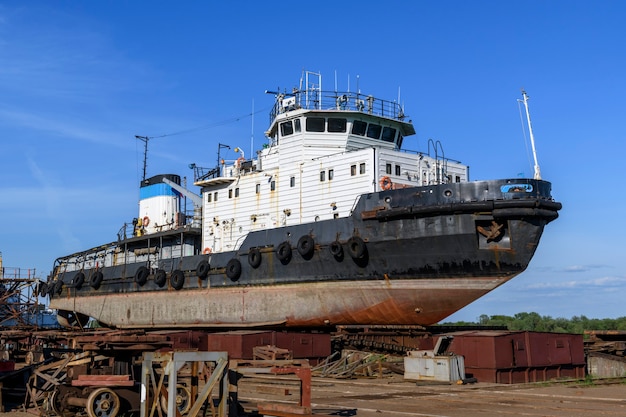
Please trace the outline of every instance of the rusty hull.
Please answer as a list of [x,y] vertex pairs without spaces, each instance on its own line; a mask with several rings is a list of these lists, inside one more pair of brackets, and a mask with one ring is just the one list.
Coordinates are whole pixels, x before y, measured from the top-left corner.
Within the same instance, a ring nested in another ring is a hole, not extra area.
[[298,327],[349,324],[360,325],[390,324],[395,325],[429,325],[439,321],[505,282],[508,278],[458,278],[444,279],[355,281],[326,282],[239,288],[204,288],[187,291],[183,297],[172,300],[177,294],[171,291],[153,292],[148,296],[144,293],[108,294],[78,297],[72,296],[55,299],[54,307],[62,310],[79,311],[92,317],[103,323],[114,323],[118,328],[157,327],[196,327],[200,328],[215,327],[241,328],[280,325]]

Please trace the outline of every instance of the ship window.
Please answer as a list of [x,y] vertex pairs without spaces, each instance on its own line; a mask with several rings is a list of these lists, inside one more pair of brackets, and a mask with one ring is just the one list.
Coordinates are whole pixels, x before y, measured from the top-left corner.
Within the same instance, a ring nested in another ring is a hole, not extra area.
[[291,121],[287,121],[280,124],[281,132],[281,136],[287,136],[293,134],[293,126]]
[[270,187],[271,191],[275,191],[276,185],[275,180],[272,180],[270,184]]
[[212,202],[212,195],[211,193],[207,193],[207,202]]
[[346,132],[346,127],[347,123],[346,119],[342,118],[329,118],[328,121],[328,132]]
[[367,137],[375,139],[379,139],[380,137],[382,127],[380,125],[374,124],[369,124],[368,126],[367,133]]
[[228,192],[229,197],[228,197],[229,199],[232,198],[233,194],[233,189],[229,189]]
[[455,182],[458,183],[462,182],[461,181],[461,180],[460,176],[456,176],[455,178]]
[[296,133],[302,132],[301,131],[301,124],[300,119],[295,119],[294,122],[294,129]]
[[401,166],[399,165],[395,165],[395,175],[400,176],[401,174]]
[[388,163],[386,164],[386,168],[385,170],[386,174],[390,175],[392,172],[392,164]]
[[396,129],[388,127],[384,127],[382,133],[382,140],[388,142],[394,142],[396,131]]
[[329,169],[328,172],[328,181],[333,180],[334,176],[334,171],[333,169]]
[[351,165],[351,176],[355,176],[356,174],[356,165]]
[[365,136],[367,125],[368,124],[362,121],[356,120],[354,122],[353,120],[352,130],[352,134],[363,136]]
[[235,196],[236,198],[239,197],[239,188],[236,188],[235,191]]
[[359,168],[360,172],[360,174],[365,174],[366,170],[365,172],[365,165],[366,167],[365,163],[361,163]]
[[218,192],[215,192],[214,195],[214,201],[217,202],[218,200]]
[[326,181],[325,180],[325,171],[321,170],[323,171],[320,171],[320,182]]
[[290,178],[290,187],[295,187],[295,177],[293,176],[291,177]]
[[260,192],[260,184],[256,184],[256,189],[255,191],[258,195]]
[[306,119],[306,131],[315,132],[324,132],[325,128],[325,118],[310,117]]
[[398,140],[397,145],[399,149],[402,145],[403,139],[403,135],[401,134],[398,135]]

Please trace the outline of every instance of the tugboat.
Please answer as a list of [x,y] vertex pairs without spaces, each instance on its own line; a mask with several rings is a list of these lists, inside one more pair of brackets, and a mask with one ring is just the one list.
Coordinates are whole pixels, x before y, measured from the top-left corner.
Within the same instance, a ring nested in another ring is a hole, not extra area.
[[[118,328],[238,328],[271,327],[308,328],[341,325],[431,325],[441,320],[524,271],[534,254],[545,226],[557,218],[561,205],[551,197],[551,184],[540,178],[537,163],[535,178],[469,181],[469,167],[445,157],[441,143],[429,140],[427,152],[402,150],[403,140],[416,132],[400,104],[357,92],[323,91],[321,74],[304,71],[299,86],[288,92],[275,92],[275,102],[271,112],[266,144],[252,158],[236,147],[237,160],[220,160],[219,151],[231,145],[218,144],[218,165],[212,169],[194,167],[194,185],[200,187],[200,196],[181,186],[180,175],[167,174],[141,180],[139,211],[131,233],[120,233],[116,241],[57,259],[42,293],[47,294],[63,325],[82,324],[88,316],[107,326]],[[192,200],[195,214],[186,216],[182,200]]]

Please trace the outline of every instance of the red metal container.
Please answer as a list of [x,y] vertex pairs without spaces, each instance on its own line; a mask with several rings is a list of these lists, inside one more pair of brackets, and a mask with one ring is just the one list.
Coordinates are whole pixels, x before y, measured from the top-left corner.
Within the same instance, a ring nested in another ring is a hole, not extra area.
[[455,337],[448,351],[465,357],[465,375],[472,375],[482,382],[514,383],[544,381],[556,378],[583,378],[585,374],[585,361],[583,335],[557,333],[490,331],[466,331],[449,334]]

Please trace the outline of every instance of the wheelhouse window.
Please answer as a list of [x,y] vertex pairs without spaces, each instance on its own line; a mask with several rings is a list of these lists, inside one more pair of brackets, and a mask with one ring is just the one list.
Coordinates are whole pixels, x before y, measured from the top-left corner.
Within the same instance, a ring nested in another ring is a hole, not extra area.
[[275,180],[272,180],[270,183],[270,189],[271,191],[275,191],[276,187],[276,183]]
[[385,170],[386,174],[391,175],[392,171],[392,164],[388,163],[387,162]]
[[401,174],[401,166],[399,165],[395,165],[395,174],[396,176],[400,176]]
[[260,192],[260,184],[256,184],[255,190],[256,194],[259,194]]
[[296,133],[300,133],[301,131],[301,123],[300,119],[295,119],[294,122],[294,129]]
[[339,132],[341,133],[346,132],[347,120],[343,118],[329,118],[328,121],[328,132]]
[[368,126],[367,133],[367,137],[374,139],[379,139],[381,134],[382,126],[375,124],[369,124]]
[[351,176],[355,176],[356,174],[356,165],[351,165]]
[[364,121],[355,120],[352,124],[352,131],[351,133],[356,135],[365,136],[366,131],[367,127],[367,123],[363,122]]
[[334,176],[334,171],[333,169],[329,169],[328,172],[328,179],[329,181],[333,180]]
[[295,176],[291,176],[293,177],[290,177],[290,187],[295,187]]
[[325,171],[321,170],[323,171],[320,171],[320,182],[326,181],[325,180]]
[[207,202],[210,202],[208,203],[212,202],[212,193],[207,193]]
[[292,121],[288,121],[280,124],[281,134],[282,137],[287,136],[293,134],[294,130],[293,129]]
[[396,131],[396,129],[388,127],[384,127],[382,133],[382,137],[380,138],[384,141],[389,142],[394,142]]
[[229,189],[228,192],[228,197],[229,199],[233,197],[233,189]]
[[214,201],[217,202],[218,200],[218,192],[214,192]]
[[236,198],[239,197],[239,188],[235,188],[235,196]]
[[361,174],[365,174],[366,170],[365,167],[366,169],[366,164],[364,163],[360,163],[359,169],[359,173]]
[[325,128],[325,119],[323,118],[314,117],[310,117],[306,119],[306,131],[313,132],[324,132]]

